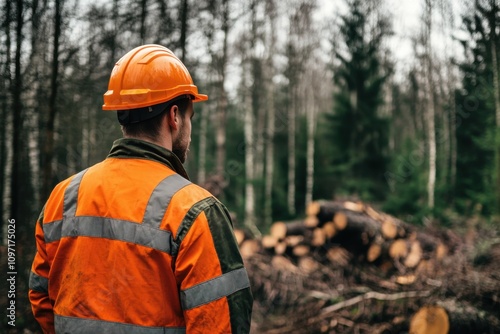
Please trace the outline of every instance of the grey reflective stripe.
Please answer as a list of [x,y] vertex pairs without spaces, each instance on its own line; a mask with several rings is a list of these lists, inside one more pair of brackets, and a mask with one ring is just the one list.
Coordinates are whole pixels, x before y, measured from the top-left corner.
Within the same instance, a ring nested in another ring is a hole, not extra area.
[[87,169],[85,169],[74,176],[65,190],[64,196],[63,213],[63,218],[70,217],[74,217],[76,214],[78,194],[80,183]]
[[124,333],[131,334],[186,334],[186,329],[182,327],[156,327],[140,326],[131,324],[123,323],[92,319],[88,319],[63,316],[55,314],[54,317],[55,332],[59,334],[93,334],[97,333],[116,334],[120,334]]
[[174,194],[181,189],[191,183],[183,177],[178,174],[174,174],[167,177],[160,182],[153,191],[146,208],[143,220],[143,224],[145,224],[155,228],[159,228],[165,212]]
[[57,221],[51,222],[43,225],[42,227],[44,232],[44,238],[46,243],[50,243],[51,242],[60,240],[61,236],[61,232],[63,220],[59,220]]
[[29,280],[29,289],[34,290],[40,292],[47,293],[48,291],[48,279],[40,276],[31,271],[30,273]]
[[208,281],[199,284],[180,292],[181,302],[183,309],[186,310],[191,309],[229,295],[243,289],[250,287],[248,276],[244,267],[224,274]]
[[82,236],[102,238],[134,243],[155,249],[170,254],[171,250],[172,236],[169,231],[152,228],[146,225],[128,221],[101,217],[78,216],[76,217],[67,218],[63,221],[60,221],[44,224],[44,232],[46,243],[59,240],[64,237],[75,237]]

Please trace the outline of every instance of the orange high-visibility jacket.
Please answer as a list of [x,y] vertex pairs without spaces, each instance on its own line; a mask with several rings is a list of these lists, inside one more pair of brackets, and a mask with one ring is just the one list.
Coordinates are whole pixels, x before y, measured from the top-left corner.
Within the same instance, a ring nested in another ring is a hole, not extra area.
[[228,212],[220,202],[205,190],[189,181],[180,161],[168,150],[147,142],[133,139],[120,139],[115,142],[108,158],[57,185],[48,199],[36,225],[37,252],[32,267],[29,296],[34,314],[45,333],[138,333],[143,334],[176,333],[249,333],[252,299],[249,281],[234,237]]

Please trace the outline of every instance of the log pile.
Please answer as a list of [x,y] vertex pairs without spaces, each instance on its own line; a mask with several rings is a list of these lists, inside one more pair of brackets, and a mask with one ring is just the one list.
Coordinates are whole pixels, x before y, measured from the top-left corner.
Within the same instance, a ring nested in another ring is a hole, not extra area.
[[[403,331],[414,333],[449,333],[447,329],[470,328],[475,333],[492,333],[500,330],[500,312],[495,313],[495,309],[500,309],[500,283],[494,275],[484,275],[471,266],[470,261],[463,254],[463,243],[457,235],[449,231],[417,228],[361,202],[343,201],[317,201],[308,206],[305,218],[289,222],[274,222],[267,233],[258,239],[253,239],[241,231],[235,233],[252,282],[255,299],[253,333],[340,333],[358,332],[373,333],[396,333]],[[429,314],[435,314],[438,322],[429,324]],[[497,331],[488,331],[485,326],[493,326]],[[464,323],[470,321],[468,328]]]

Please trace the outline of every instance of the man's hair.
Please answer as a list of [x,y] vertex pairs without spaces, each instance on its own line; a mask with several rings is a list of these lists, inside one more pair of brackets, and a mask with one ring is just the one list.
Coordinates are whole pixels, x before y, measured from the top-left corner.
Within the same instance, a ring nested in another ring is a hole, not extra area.
[[159,136],[162,123],[162,119],[169,110],[175,105],[177,105],[179,111],[180,117],[184,118],[186,112],[191,100],[189,97],[184,97],[179,99],[176,99],[169,103],[162,112],[158,115],[142,122],[123,125],[121,125],[122,132],[125,137],[139,138],[143,137],[148,138],[154,141],[157,141]]

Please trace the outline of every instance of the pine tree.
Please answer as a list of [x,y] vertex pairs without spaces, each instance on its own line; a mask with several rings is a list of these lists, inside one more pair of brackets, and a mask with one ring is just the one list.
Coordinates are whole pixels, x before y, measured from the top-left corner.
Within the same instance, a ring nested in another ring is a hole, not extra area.
[[[327,115],[327,139],[332,148],[330,152],[333,171],[336,177],[335,191],[340,193],[357,194],[363,197],[382,199],[385,187],[384,174],[387,167],[388,127],[388,120],[380,115],[380,108],[383,104],[383,87],[388,75],[384,70],[380,55],[384,38],[390,34],[390,28],[386,19],[379,17],[373,17],[366,4],[359,0],[348,1],[349,13],[341,17],[340,33],[345,51],[338,46],[334,48],[334,54],[339,64],[334,68],[334,80],[337,87],[337,91],[334,96],[334,108],[333,113]],[[369,26],[369,22],[375,18],[377,23],[374,27]]]
[[491,212],[495,206],[495,185],[494,181],[495,167],[495,113],[494,74],[492,53],[492,46],[498,55],[500,42],[498,36],[490,33],[491,25],[487,15],[496,10],[494,16],[499,14],[498,7],[482,6],[478,0],[474,6],[472,11],[463,18],[465,29],[469,36],[468,41],[461,41],[467,59],[459,66],[463,77],[462,82],[463,88],[457,95],[457,174],[456,201],[457,209],[463,213],[470,213],[480,205],[485,213]]

